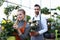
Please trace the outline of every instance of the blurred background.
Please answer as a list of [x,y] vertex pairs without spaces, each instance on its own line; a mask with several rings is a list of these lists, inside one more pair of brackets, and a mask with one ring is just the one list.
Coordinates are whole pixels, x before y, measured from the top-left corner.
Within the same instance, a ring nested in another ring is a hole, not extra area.
[[[26,18],[28,19],[26,19],[28,23],[29,19],[32,19],[30,18],[34,16],[34,6],[35,4],[39,4],[41,7],[41,15],[45,16],[46,20],[47,20],[48,30],[45,34],[44,32],[44,37],[48,40],[60,40],[58,38],[60,37],[59,33],[60,35],[60,0],[0,0],[0,24],[1,26],[0,27],[2,26],[3,31],[4,29],[8,29],[9,30],[8,28],[9,28],[8,26],[11,26],[12,26],[16,19],[17,11],[17,9],[22,8],[26,11]],[[7,20],[8,22],[8,24],[5,23],[7,22],[3,20]],[[0,35],[0,37],[2,37],[5,35],[3,33],[2,36]],[[8,31],[6,32],[12,32],[13,28],[12,30]],[[0,34],[1,32],[2,31],[1,28],[0,29]],[[11,25],[7,25],[9,24],[10,21]],[[5,33],[6,35],[5,36],[9,33]],[[5,27],[7,26],[7,27],[7,28],[3,28]],[[3,40],[3,39],[4,38],[0,39]],[[29,40],[29,39],[30,38],[26,39]],[[10,37],[10,39],[11,39],[11,38]],[[8,38],[8,40],[9,40],[9,39]]]

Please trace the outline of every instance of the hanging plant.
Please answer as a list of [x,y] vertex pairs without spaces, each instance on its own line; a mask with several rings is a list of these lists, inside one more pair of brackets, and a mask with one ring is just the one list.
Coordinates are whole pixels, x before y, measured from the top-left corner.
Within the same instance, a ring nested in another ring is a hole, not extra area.
[[21,8],[19,6],[15,6],[9,5],[11,6],[7,6],[4,11],[4,13],[7,17],[7,20],[9,16],[14,9],[16,9]]

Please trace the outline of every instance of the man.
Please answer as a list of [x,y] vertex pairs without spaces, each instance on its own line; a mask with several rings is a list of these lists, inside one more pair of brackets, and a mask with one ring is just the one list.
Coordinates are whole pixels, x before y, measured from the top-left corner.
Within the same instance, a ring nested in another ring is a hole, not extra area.
[[[44,40],[43,33],[45,33],[47,30],[47,23],[45,18],[43,17],[45,16],[41,16],[41,13],[39,13],[41,10],[40,6],[37,4],[34,5],[35,15],[32,20],[34,20],[38,21],[39,26],[38,24],[39,28],[36,29],[36,33],[35,31],[34,33],[31,37],[31,40]],[[31,35],[31,33],[29,34]]]

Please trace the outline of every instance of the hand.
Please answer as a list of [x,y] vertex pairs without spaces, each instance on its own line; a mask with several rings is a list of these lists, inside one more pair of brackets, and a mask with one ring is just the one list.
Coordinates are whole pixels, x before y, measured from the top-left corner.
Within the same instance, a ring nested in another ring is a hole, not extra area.
[[35,32],[34,35],[35,36],[39,35],[39,33],[37,32]]
[[21,34],[22,36],[22,34],[19,27],[18,29],[17,29],[17,30],[20,36]]
[[18,29],[18,25],[13,25],[14,30],[15,29]]
[[31,31],[30,36],[36,36],[40,34],[37,32],[32,32]]

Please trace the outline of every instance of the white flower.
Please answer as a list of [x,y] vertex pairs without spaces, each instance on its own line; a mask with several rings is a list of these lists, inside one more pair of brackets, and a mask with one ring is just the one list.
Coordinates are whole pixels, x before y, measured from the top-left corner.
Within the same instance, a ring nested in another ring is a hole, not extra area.
[[31,25],[32,26],[34,26],[33,22]]
[[38,25],[37,22],[36,25]]
[[32,20],[29,20],[29,22],[32,22]]

